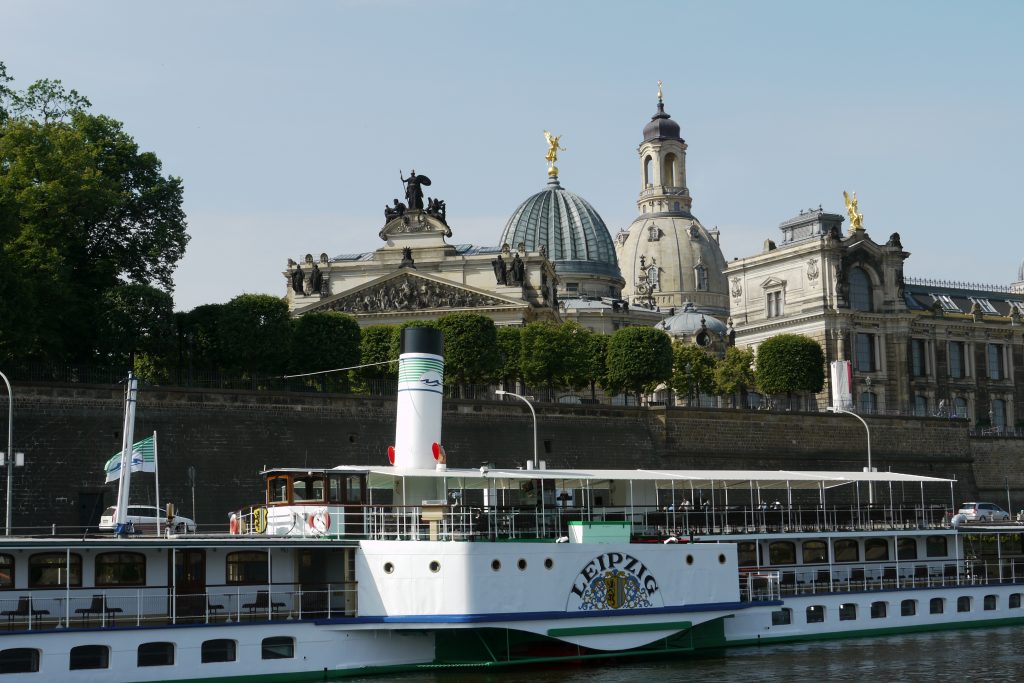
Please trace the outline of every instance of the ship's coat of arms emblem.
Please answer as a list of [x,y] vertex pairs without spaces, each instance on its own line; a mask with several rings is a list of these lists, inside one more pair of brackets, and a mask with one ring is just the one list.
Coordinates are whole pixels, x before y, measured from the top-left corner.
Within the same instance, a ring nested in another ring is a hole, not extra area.
[[585,611],[651,608],[663,604],[656,578],[640,560],[626,553],[609,552],[598,556],[585,565],[576,578],[570,591],[567,609]]

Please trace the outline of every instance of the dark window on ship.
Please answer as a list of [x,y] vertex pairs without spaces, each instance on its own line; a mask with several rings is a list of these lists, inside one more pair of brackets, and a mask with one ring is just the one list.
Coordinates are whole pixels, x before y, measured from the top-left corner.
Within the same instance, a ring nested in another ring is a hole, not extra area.
[[788,625],[792,623],[792,610],[789,608],[783,608],[778,610],[774,610],[772,613],[772,625],[775,626]]
[[971,612],[971,596],[962,596],[957,599],[957,612]]
[[82,586],[82,556],[73,552],[70,556],[70,572],[67,563],[67,555],[63,553],[40,553],[30,556],[29,561],[29,579],[28,583],[30,588],[41,587],[57,587],[64,586],[69,582],[71,586]]
[[120,552],[110,552],[97,555],[95,561],[95,585],[100,586],[140,586],[146,584],[146,558],[142,553]]
[[73,670],[86,669],[104,669],[109,668],[109,647],[101,645],[85,645],[71,648],[69,659],[69,669]]
[[865,561],[885,561],[889,559],[889,549],[887,540],[879,538],[870,538],[865,541]]
[[287,476],[278,476],[268,479],[267,484],[267,499],[268,503],[288,503],[288,480]]
[[838,539],[833,542],[834,562],[854,562],[859,560],[859,549],[857,540],[853,539]]
[[897,540],[897,560],[912,560],[917,559],[917,541],[913,538],[902,538]]
[[857,616],[857,605],[854,603],[846,603],[839,606],[839,617],[840,621],[849,620],[856,620]]
[[983,605],[984,610],[989,611],[997,609],[997,596],[993,594],[989,594],[984,596]]
[[912,616],[916,614],[917,600],[908,599],[901,602],[901,616]]
[[137,652],[137,667],[160,666],[173,666],[175,657],[174,644],[170,642],[152,642],[139,645]]
[[27,673],[39,672],[39,650],[31,648],[12,648],[8,649],[0,650],[0,674]]
[[796,560],[795,543],[787,541],[777,541],[769,544],[769,556],[771,565],[780,565],[795,564]]
[[850,306],[853,310],[862,311],[872,311],[872,296],[870,279],[864,270],[858,267],[851,268],[848,280],[849,288],[849,300]]
[[826,542],[821,540],[810,540],[803,543],[802,548],[803,564],[819,564],[828,562],[827,547]]
[[930,536],[926,538],[926,554],[928,558],[937,557],[946,557],[948,554],[947,538],[943,536]]
[[757,551],[755,542],[740,542],[737,549],[738,563],[739,566],[757,566]]
[[1010,593],[1008,600],[1008,609],[1016,609],[1021,607],[1021,593]]
[[6,589],[13,588],[15,584],[15,569],[14,556],[9,554],[0,554],[0,589]]
[[806,608],[806,623],[819,623],[824,622],[825,607],[821,605],[813,605]]
[[871,619],[880,618],[885,618],[887,615],[887,603],[883,601],[876,601],[871,604]]
[[942,614],[944,611],[944,598],[932,598],[930,601],[929,610],[931,614]]
[[266,584],[268,580],[268,557],[266,552],[260,551],[241,551],[226,554],[226,584]]
[[232,662],[236,660],[236,641],[229,639],[215,639],[202,642],[201,651],[201,663]]
[[294,657],[294,638],[281,636],[283,637],[272,637],[263,639],[262,644],[262,659],[285,659]]

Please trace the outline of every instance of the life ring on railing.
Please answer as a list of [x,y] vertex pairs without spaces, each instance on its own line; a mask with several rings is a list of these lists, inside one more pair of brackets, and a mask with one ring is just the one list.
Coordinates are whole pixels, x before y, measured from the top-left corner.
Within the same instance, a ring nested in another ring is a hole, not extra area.
[[229,520],[229,535],[239,535],[239,521],[237,513],[231,513]]
[[329,531],[331,524],[330,515],[328,509],[321,509],[308,516],[308,523],[311,530],[319,534],[325,534]]

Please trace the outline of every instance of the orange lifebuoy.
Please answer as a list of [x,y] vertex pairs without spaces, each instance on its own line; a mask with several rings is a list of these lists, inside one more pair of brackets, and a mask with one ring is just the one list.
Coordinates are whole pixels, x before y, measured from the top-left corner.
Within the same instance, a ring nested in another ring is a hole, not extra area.
[[309,515],[308,524],[311,530],[321,534],[325,534],[329,531],[331,524],[331,520],[329,511],[325,509],[321,509],[313,514]]
[[236,513],[232,513],[229,518],[229,533],[232,535],[239,535],[239,521],[238,517]]

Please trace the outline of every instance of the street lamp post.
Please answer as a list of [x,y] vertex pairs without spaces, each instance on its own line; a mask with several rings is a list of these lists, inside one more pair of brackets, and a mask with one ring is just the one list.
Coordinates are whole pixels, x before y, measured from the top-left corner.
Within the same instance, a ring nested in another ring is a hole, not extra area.
[[12,511],[12,495],[14,456],[13,449],[13,394],[10,382],[4,373],[0,372],[0,376],[6,385],[8,393],[9,406],[8,427],[8,445],[6,454],[7,478],[6,512],[5,523],[5,534],[10,536],[12,529],[11,519]]
[[[865,420],[859,415],[855,413],[836,406],[829,406],[828,411],[838,414],[840,413],[850,415],[859,420],[865,427],[867,434],[867,466],[866,471],[870,473],[875,471],[872,466],[871,449],[871,440],[869,427]],[[869,481],[869,504],[873,504],[873,489],[872,482]]]
[[533,459],[534,469],[539,469],[539,464],[537,448],[537,423],[535,411],[530,401],[525,397],[515,393],[502,390],[496,390],[495,393],[498,396],[512,396],[521,400],[528,406],[531,412],[533,420],[533,448],[534,454]]

